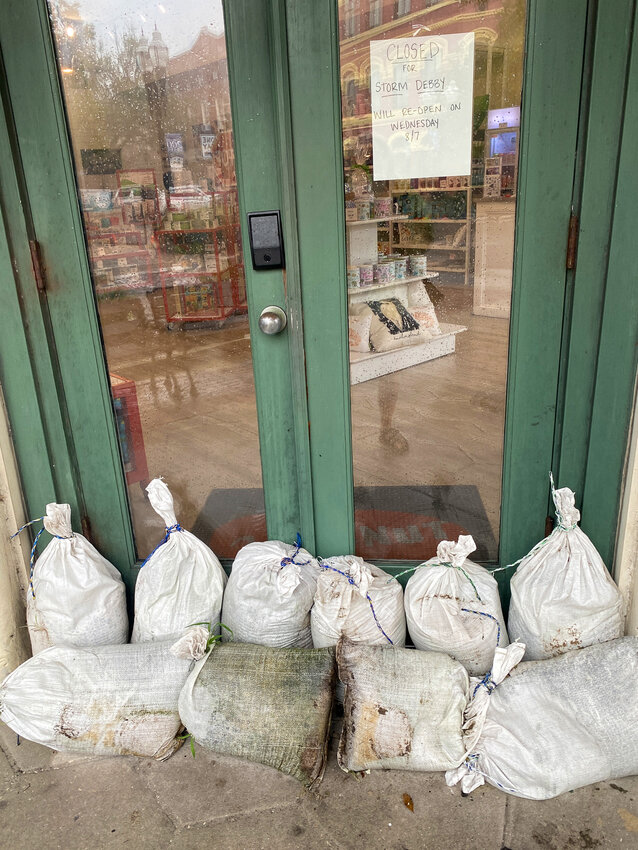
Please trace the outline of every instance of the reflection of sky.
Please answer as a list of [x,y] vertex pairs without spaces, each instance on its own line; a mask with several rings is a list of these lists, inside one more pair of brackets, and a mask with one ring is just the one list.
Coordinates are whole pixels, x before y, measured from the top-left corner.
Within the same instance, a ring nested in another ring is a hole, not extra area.
[[189,49],[195,41],[201,28],[207,27],[216,33],[224,32],[222,6],[222,0],[165,0],[158,2],[151,0],[78,0],[78,6],[85,22],[94,25],[97,37],[107,49],[110,45],[115,47],[116,39],[129,28],[140,35],[142,30],[149,40],[156,23],[171,56]]

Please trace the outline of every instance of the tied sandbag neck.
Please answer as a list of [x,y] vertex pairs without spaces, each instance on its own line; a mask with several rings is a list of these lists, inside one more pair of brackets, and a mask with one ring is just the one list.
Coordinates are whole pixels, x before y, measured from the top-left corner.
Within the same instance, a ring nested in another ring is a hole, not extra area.
[[[574,506],[574,494],[566,488],[556,489],[552,471],[549,474],[552,498],[554,503],[556,516],[558,523],[551,533],[532,548],[527,554],[510,564],[487,570],[491,574],[515,568],[524,560],[542,548],[560,531],[571,531],[578,527],[579,512]],[[407,568],[393,577],[398,578],[406,574],[411,573],[422,567],[436,565],[456,568],[463,572],[461,568],[449,562],[444,561],[435,556],[435,557],[415,567]],[[479,601],[480,597],[474,587],[475,592]],[[469,576],[464,573],[470,582],[473,583]]]
[[178,522],[173,525],[165,527],[166,533],[164,537],[157,545],[152,551],[145,559],[140,566],[140,569],[145,566],[145,565],[160,547],[165,544],[169,540],[170,536],[173,532],[183,531],[184,530]]
[[302,539],[299,531],[296,535],[296,541],[294,545],[294,553],[289,557],[284,557],[280,563],[280,569],[290,564],[294,564],[300,566],[304,566],[310,564],[312,560],[300,561],[294,560],[298,557],[302,544]]
[[[407,569],[388,579],[388,583],[393,579],[397,579],[401,576],[415,571],[421,568],[431,566],[441,566],[458,570],[458,571],[464,575],[471,585],[475,594],[477,601],[482,602],[481,598],[474,582],[467,572],[463,568],[448,561],[444,561],[435,556],[435,557],[419,565]],[[470,612],[474,614],[479,612]]]
[[[33,599],[35,599],[35,593],[33,585],[33,576],[36,551],[39,540],[45,528],[44,525],[39,530],[36,535],[31,549],[30,558],[29,587]],[[33,524],[39,522],[44,522],[45,516],[30,521],[21,526],[9,539],[13,539],[21,533],[24,529]],[[64,537],[56,534],[51,535],[57,539],[71,539],[68,537]],[[70,537],[74,537],[73,532]]]
[[[349,584],[357,589],[361,594],[361,587],[349,574],[319,560],[319,564],[322,569],[330,570],[339,574],[345,578]],[[382,627],[375,612],[372,600],[368,591],[366,589],[365,593],[365,597],[368,602],[376,625],[389,644],[394,645],[392,640]],[[393,580],[391,576],[389,580]]]

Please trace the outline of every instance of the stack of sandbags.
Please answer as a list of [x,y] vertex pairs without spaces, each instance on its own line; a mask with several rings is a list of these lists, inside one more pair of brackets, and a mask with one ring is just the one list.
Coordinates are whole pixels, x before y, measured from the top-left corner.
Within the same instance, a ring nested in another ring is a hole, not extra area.
[[406,630],[402,588],[398,581],[378,567],[367,563],[360,557],[350,555],[333,557],[320,561],[321,571],[317,581],[317,588],[311,613],[311,630],[314,647],[335,646],[342,635],[356,642],[371,644],[391,644],[397,646],[405,646]]
[[32,568],[27,596],[27,622],[33,653],[37,653],[53,645],[94,646],[125,643],[128,639],[128,621],[125,588],[118,570],[100,554],[84,536],[72,530],[69,504],[47,504],[43,527],[54,536]]
[[236,555],[224,596],[222,622],[231,632],[223,631],[222,639],[275,647],[312,647],[310,612],[315,594],[319,569],[319,562],[302,547],[299,537],[295,546],[278,541],[256,542],[243,547]]
[[554,489],[552,479],[552,491],[558,523],[551,535],[540,542],[520,564],[511,582],[511,600],[508,625],[510,636],[526,644],[525,660],[545,659],[571,650],[621,637],[624,630],[622,597],[593,544],[577,524],[581,515],[575,507],[575,494],[568,488]]
[[468,555],[476,549],[473,537],[461,535],[457,542],[443,541],[438,545],[436,557],[419,566],[407,584],[405,592],[405,609],[409,634],[416,648],[447,653],[464,665],[471,675],[484,675],[490,668],[495,648],[508,645],[508,637],[502,612],[497,582],[487,570],[469,560]]
[[170,491],[162,479],[155,479],[146,487],[151,505],[164,521],[166,528],[165,536],[141,567],[135,590],[135,617],[131,641],[135,643],[173,638],[190,625],[207,622],[218,633],[226,575],[219,561],[209,547],[178,524]]

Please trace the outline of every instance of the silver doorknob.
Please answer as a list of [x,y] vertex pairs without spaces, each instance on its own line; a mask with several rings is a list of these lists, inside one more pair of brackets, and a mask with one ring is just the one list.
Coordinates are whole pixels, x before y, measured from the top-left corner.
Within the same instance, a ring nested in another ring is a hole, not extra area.
[[276,305],[272,305],[262,309],[258,322],[259,327],[262,332],[268,335],[272,335],[277,334],[284,330],[287,324],[287,316],[283,309]]

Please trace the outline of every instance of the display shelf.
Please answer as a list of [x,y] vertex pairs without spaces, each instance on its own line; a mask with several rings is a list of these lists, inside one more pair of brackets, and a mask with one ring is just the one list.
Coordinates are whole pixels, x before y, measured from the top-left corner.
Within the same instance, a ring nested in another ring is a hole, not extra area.
[[[155,239],[160,257],[160,277],[167,323],[170,328],[175,323],[222,320],[234,314],[247,311],[243,266],[239,252],[239,226],[234,220],[227,224],[219,224],[204,228],[186,229],[160,228],[155,231]],[[180,255],[197,257],[197,268],[178,269]],[[211,267],[206,267],[207,259]]]
[[440,327],[441,333],[428,339],[421,343],[386,352],[350,352],[350,380],[352,385],[357,384],[453,353],[455,351],[456,335],[466,330],[465,326],[441,323]]
[[459,246],[455,246],[438,243],[414,243],[396,242],[398,243],[393,243],[394,247],[402,249],[412,249],[446,251],[454,251],[465,252],[465,245]]
[[366,225],[372,225],[383,222],[404,221],[408,220],[408,215],[393,215],[380,218],[369,219],[349,221],[346,221],[346,226],[350,227]]
[[446,224],[462,224],[467,223],[468,219],[466,218],[462,219],[444,218],[408,218],[407,216],[403,219],[406,223],[427,224],[441,223]]
[[400,279],[394,279],[386,283],[375,283],[364,286],[350,288],[348,291],[351,294],[362,292],[376,291],[395,287],[397,285],[406,285],[428,279],[434,279],[439,276],[437,272],[428,272],[422,275],[409,277]]
[[466,274],[467,272],[466,267],[457,267],[437,266],[433,266],[431,271],[436,271],[440,273],[453,273]]
[[[440,242],[406,242],[401,240],[399,230],[393,226],[390,227],[390,254],[396,249],[405,251],[416,250],[451,252],[455,252],[460,255],[464,255],[464,262],[462,267],[429,266],[432,271],[458,273],[464,273],[464,285],[470,285],[470,273],[472,206],[472,194],[476,187],[457,187],[408,189],[404,190],[392,189],[391,197],[399,197],[403,195],[433,195],[439,193],[443,193],[463,195],[465,200],[465,216],[461,218],[436,217],[432,218],[408,218],[406,222],[415,227],[435,225],[440,228],[446,225],[465,226],[466,232],[463,245],[445,245]],[[440,240],[442,230],[437,231]]]

